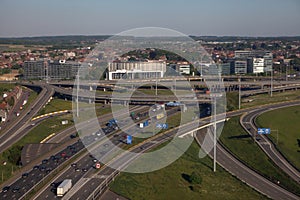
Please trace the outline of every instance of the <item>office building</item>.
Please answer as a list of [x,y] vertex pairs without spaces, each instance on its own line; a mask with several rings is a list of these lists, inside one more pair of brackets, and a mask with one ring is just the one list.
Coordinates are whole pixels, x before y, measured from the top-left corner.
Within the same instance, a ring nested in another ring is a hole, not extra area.
[[46,74],[46,65],[44,61],[42,60],[37,61],[31,60],[33,61],[25,61],[23,66],[24,74],[23,72],[24,79],[28,80],[31,79],[38,79],[40,80],[45,78]]
[[190,75],[191,71],[191,67],[190,67],[189,63],[185,62],[184,63],[170,64],[170,68],[176,71],[177,72],[181,75]]
[[149,61],[125,61],[127,62],[119,61],[115,61],[111,63],[109,63],[108,70],[108,78],[109,80],[120,79],[124,78],[125,79],[143,79],[159,77],[163,77],[165,72],[166,72],[166,62],[164,61],[153,60]]
[[[236,74],[253,73],[262,73],[272,71],[273,57],[272,53],[264,51],[235,51],[235,72]],[[247,63],[246,72],[244,64]]]
[[47,76],[48,74],[48,78],[53,79],[59,79],[57,80],[66,79],[75,79],[76,76],[79,68],[80,68],[81,64],[76,62],[67,62],[64,60],[59,60],[55,61],[48,61],[48,68],[47,66],[48,71]]

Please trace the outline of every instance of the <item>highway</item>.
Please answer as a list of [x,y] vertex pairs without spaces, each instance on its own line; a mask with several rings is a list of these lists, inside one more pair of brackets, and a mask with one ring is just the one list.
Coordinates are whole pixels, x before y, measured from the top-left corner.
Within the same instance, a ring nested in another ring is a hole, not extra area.
[[[17,178],[14,182],[10,184],[10,189],[6,192],[0,192],[0,199],[4,199],[8,198],[12,199],[18,199],[27,194],[33,187],[35,185],[39,183],[48,175],[70,158],[75,155],[85,147],[79,139],[77,142],[73,143],[68,146],[66,145],[65,149],[59,151],[54,153],[51,157],[43,160],[42,163],[39,163],[25,173],[28,173],[28,177],[23,177]],[[48,141],[46,142],[59,142],[63,144],[69,144],[66,142],[70,141],[70,135],[77,132],[76,128],[73,126],[62,131]],[[107,121],[104,121],[112,118],[111,114],[107,114],[100,117],[99,118],[101,124],[103,124]],[[145,107],[141,107],[135,106],[130,110],[138,112],[145,111],[146,109]],[[115,114],[120,116],[124,115],[126,110],[121,110]],[[23,129],[23,134],[27,133],[31,128],[27,126],[27,129]],[[83,128],[91,128],[88,122]],[[44,119],[39,119],[36,121],[41,121]],[[30,182],[26,181],[30,179]],[[92,137],[97,137],[96,135]],[[92,138],[90,137],[85,139]],[[91,139],[94,141],[94,138]]]
[[[89,148],[90,153],[92,151],[92,155],[100,155],[104,156],[111,155],[110,153],[115,150],[115,146],[125,145],[123,144],[125,134],[124,131],[132,132],[136,129],[136,125],[130,125],[121,131],[113,132],[114,135],[110,137],[110,140],[113,144],[113,146],[109,146],[109,143],[106,143],[107,139],[102,136],[97,137],[97,135],[93,135],[88,138],[84,138],[92,144],[95,137],[99,140],[95,147],[91,148],[95,150],[92,150]],[[93,163],[87,166],[81,163],[85,163],[87,161],[97,159],[88,153],[86,153],[76,161],[77,165],[80,165],[80,171],[83,170],[82,166],[84,165],[84,169],[86,169],[86,172],[83,171],[82,173],[75,173],[74,170],[77,172],[74,168],[70,166],[64,171],[57,176],[53,182],[58,183],[62,182],[65,178],[72,177],[70,174],[76,174],[76,178],[71,180],[75,185],[79,180],[79,178],[83,178],[90,175],[93,175],[95,171]],[[40,191],[35,199],[43,199],[46,197],[50,199],[56,198],[55,189],[54,185],[47,186],[47,187]],[[130,121],[127,117],[119,123],[129,125]],[[177,111],[177,107],[176,109],[172,109],[168,111],[171,115],[175,113],[174,111]]]
[[[42,91],[34,105],[29,108],[30,110],[28,115],[21,116],[18,118],[19,122],[16,126],[12,127],[5,131],[5,133],[1,135],[1,139],[5,142],[0,144],[0,150],[1,152],[15,142],[19,138],[24,136],[30,129],[30,120],[53,94],[55,90],[51,87],[45,86]],[[62,153],[65,153],[68,158],[72,156],[82,149],[80,142],[73,144],[76,146],[70,146],[64,151],[60,152],[53,157],[47,160],[47,162],[41,164],[38,168],[33,170],[38,170],[40,171],[36,173],[31,171],[28,173],[28,177],[37,177],[37,180],[45,176],[44,170],[46,174],[51,172],[55,166],[61,165],[65,158],[65,155],[62,159]],[[261,181],[268,186],[263,186],[258,183],[256,185],[251,183],[251,181],[244,177],[241,177],[246,179],[248,184],[255,188],[259,191],[273,198],[268,192],[269,189],[272,189],[276,191],[277,197],[276,199],[281,199],[285,194],[285,197],[289,196],[291,199],[295,199],[294,195],[276,185],[265,180]],[[12,199],[17,199],[19,198],[18,194],[20,193],[27,192],[33,185],[37,183],[33,178],[30,184],[27,180],[27,176],[20,179],[21,184],[17,183],[14,186],[13,184],[11,189],[8,193],[0,195],[0,199],[5,198],[11,195]],[[227,161],[233,162],[232,158],[228,157],[231,155],[225,150],[218,146],[219,152],[226,151],[219,155],[229,160],[222,161],[218,160],[219,164],[232,173],[235,173],[230,170],[230,166],[225,167]],[[147,150],[155,146],[153,142],[149,141],[149,144],[145,143],[145,147],[141,148],[134,149],[132,150],[137,152]],[[253,109],[245,109],[240,111],[229,113],[228,116],[240,114],[244,112],[249,112]],[[155,137],[155,145],[161,141],[166,141],[166,137],[163,136],[157,141]],[[60,142],[64,142],[60,136],[53,138],[52,142],[56,140]],[[245,168],[244,170],[251,171],[252,176],[254,172],[242,166],[241,167],[240,162],[236,168]],[[277,104],[272,107],[267,107],[264,109],[273,109],[280,104]],[[78,182],[82,176],[81,177],[80,173],[74,174],[78,175]],[[124,160],[120,157],[121,161],[115,161],[122,164]],[[89,164],[88,165],[92,169],[91,163],[87,160]],[[115,141],[120,141],[120,138],[115,138]],[[255,178],[259,176],[258,174],[255,174]],[[13,133],[12,135],[8,135],[8,133]],[[294,172],[293,173],[291,169],[291,177]],[[91,173],[89,169],[87,173]],[[244,171],[240,172],[243,173],[247,173]],[[187,129],[187,131],[193,131],[188,129]],[[41,168],[43,171],[39,170],[41,166]],[[97,177],[95,180],[99,181]],[[82,165],[84,167],[84,161]],[[86,174],[83,171],[82,174]],[[228,153],[229,155],[224,155]],[[107,173],[103,175],[108,175]],[[287,165],[283,163],[283,165]],[[53,190],[51,193],[53,194]],[[99,176],[103,177],[102,175]]]
[[265,108],[258,108],[252,111],[247,113],[241,117],[240,122],[244,129],[254,138],[255,138],[255,141],[259,146],[274,163],[293,179],[297,182],[300,183],[300,172],[281,154],[276,148],[273,142],[271,142],[269,138],[265,135],[259,134],[257,134],[257,128],[255,122],[256,117],[265,112],[286,107],[300,105],[300,102],[290,102],[285,105],[279,106],[274,105],[274,106],[270,105],[269,107]]
[[[299,199],[299,197],[275,184],[260,175],[246,166],[240,161],[235,158],[232,154],[225,149],[219,144],[217,146],[217,162],[228,171],[232,174],[237,177],[244,182],[258,191],[264,194],[273,199]],[[80,181],[80,185],[77,184],[75,188],[67,197],[71,199],[83,199],[91,198],[97,193],[103,192],[108,182],[107,178],[112,179],[111,175],[112,173],[117,174],[114,169],[108,168],[102,168],[100,172],[95,175],[91,177],[86,177]],[[175,130],[170,130],[165,134],[159,135],[138,146],[131,151],[136,152],[142,152],[148,150],[157,145],[168,140],[173,137],[176,132]],[[124,155],[118,157],[118,159],[112,161],[112,165],[126,167],[127,161],[131,161],[136,158],[128,157],[129,155],[125,153]],[[254,108],[250,109],[247,109],[234,112],[230,112],[227,116],[228,117],[239,115],[246,111],[250,111]],[[191,124],[187,124],[182,126],[186,127],[185,128],[183,134],[190,131],[195,130]],[[201,134],[198,133],[196,138],[201,145],[205,134],[201,133]],[[205,120],[201,121],[200,125],[206,124],[210,122],[210,118]],[[276,104],[277,106],[284,105],[284,104]],[[42,194],[39,198],[42,199]],[[211,155],[211,152],[208,153]],[[269,106],[265,106],[266,108]]]
[[54,89],[47,85],[41,85],[42,89],[42,90],[33,104],[24,111],[24,114],[20,115],[15,121],[13,125],[14,126],[7,127],[0,136],[1,143],[0,144],[0,153],[7,149],[8,148],[17,141],[23,137],[26,133],[26,130],[24,133],[23,130],[28,127],[28,123],[32,123],[30,122],[32,118],[32,117],[36,115],[38,112],[47,102],[53,95],[54,93]]

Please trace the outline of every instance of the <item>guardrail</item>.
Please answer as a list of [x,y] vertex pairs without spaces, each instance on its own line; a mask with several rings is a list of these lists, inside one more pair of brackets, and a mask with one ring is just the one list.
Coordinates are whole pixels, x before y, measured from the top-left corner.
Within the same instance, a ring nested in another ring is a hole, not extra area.
[[119,170],[115,170],[115,171],[104,179],[106,180],[102,182],[87,199],[88,200],[94,200],[99,198],[102,193],[103,195],[103,192],[107,190],[109,183],[110,185],[110,182],[114,181],[114,178],[120,174],[120,171]]

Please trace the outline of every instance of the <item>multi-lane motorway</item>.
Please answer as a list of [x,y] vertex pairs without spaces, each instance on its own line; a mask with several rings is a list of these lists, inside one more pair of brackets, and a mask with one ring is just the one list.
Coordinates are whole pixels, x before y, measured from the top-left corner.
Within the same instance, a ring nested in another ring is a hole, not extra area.
[[24,136],[23,131],[23,129],[27,128],[33,116],[35,116],[38,112],[54,94],[54,89],[49,86],[50,85],[43,84],[42,86],[41,84],[42,90],[33,104],[29,107],[15,120],[13,125],[6,128],[0,136],[1,141],[0,146],[0,153],[7,149],[9,147],[14,143]]
[[[219,164],[231,173],[258,191],[264,194],[273,199],[299,199],[299,197],[275,184],[263,177],[246,166],[240,161],[238,160],[219,144],[218,143],[217,150],[217,160]],[[94,195],[94,192],[100,192],[100,190],[104,188],[108,177],[116,171],[110,168],[109,168],[105,168],[95,175],[91,177],[87,176],[80,181],[80,185],[77,184],[73,191],[66,196],[71,199],[77,199],[86,198]],[[173,137],[176,132],[175,130],[169,132],[165,135],[162,135],[153,139],[146,143],[131,150],[137,152],[141,152],[149,149]],[[115,165],[121,165],[122,163],[126,166],[125,162],[134,158],[125,157],[129,155],[125,153],[123,157],[122,155],[118,160],[114,160]],[[240,111],[228,113],[227,117],[238,115],[246,111],[250,111],[252,109],[248,109]],[[184,133],[186,132],[193,131],[191,124],[184,129]],[[197,135],[198,142],[199,141],[203,140],[204,133],[198,134]],[[205,124],[211,122],[207,119],[206,121],[202,121],[201,124]],[[41,194],[38,198],[39,199],[45,196]],[[271,105],[274,106],[279,106],[284,104]],[[288,104],[293,105],[293,102]],[[104,186],[102,188],[98,186]],[[211,152],[208,153],[211,155]]]

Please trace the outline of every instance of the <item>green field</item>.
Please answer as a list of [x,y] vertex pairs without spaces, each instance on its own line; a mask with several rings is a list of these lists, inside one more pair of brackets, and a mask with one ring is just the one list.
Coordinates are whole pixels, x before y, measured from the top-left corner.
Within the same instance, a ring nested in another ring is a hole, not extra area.
[[239,117],[232,117],[225,125],[223,131],[220,137],[220,141],[235,155],[242,160],[249,166],[259,172],[271,181],[276,182],[279,180],[281,185],[286,188],[299,194],[300,194],[300,185],[291,179],[274,164],[259,147],[253,140],[247,132],[243,129],[239,123]]
[[299,169],[300,169],[300,122],[299,124],[300,116],[300,106],[291,107],[285,108],[270,111],[259,116],[256,121],[259,126],[264,127],[270,127],[272,132],[269,137],[270,137],[276,145],[277,142],[277,130],[278,132],[278,142],[277,147],[285,156],[285,157]]
[[[174,200],[189,199],[191,200],[206,199],[268,199],[261,195],[245,184],[238,180],[220,167],[218,167],[216,174],[212,170],[212,160],[206,156],[203,160],[198,158],[199,146],[194,142],[185,154],[176,161],[167,167],[160,170],[149,173],[139,174],[121,173],[110,186],[111,190],[131,200],[152,199],[170,199]],[[189,181],[189,179],[194,171],[200,179],[201,184]]]
[[10,84],[8,83],[1,83],[0,86],[0,94],[2,98],[4,92],[8,92],[13,89],[15,89],[13,88],[17,85],[13,83]]

